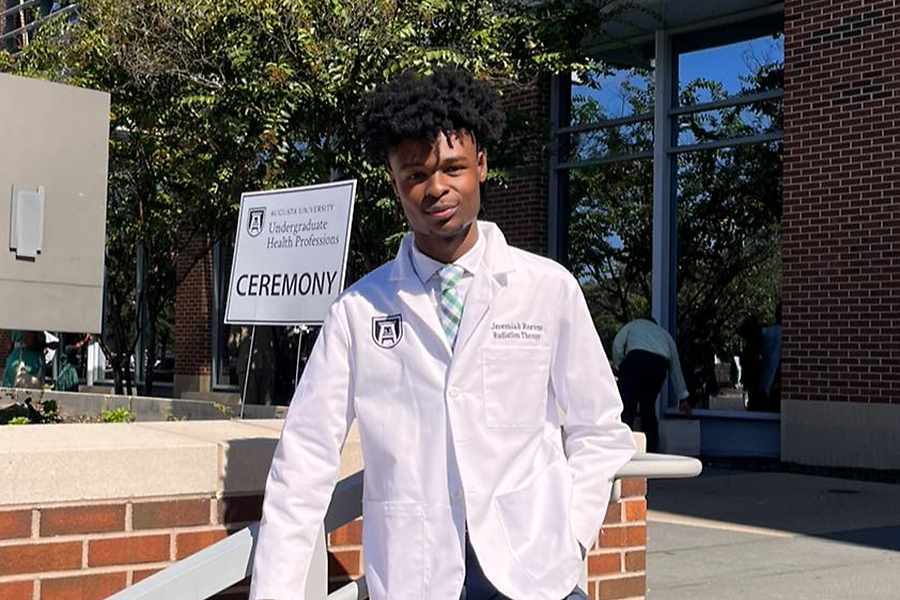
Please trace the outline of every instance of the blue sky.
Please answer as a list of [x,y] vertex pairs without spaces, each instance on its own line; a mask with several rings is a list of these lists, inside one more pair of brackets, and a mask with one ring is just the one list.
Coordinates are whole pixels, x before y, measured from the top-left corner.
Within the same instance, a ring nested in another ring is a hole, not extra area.
[[[740,92],[742,83],[739,77],[754,72],[759,65],[777,59],[783,61],[783,38],[771,36],[728,45],[681,54],[679,60],[679,80],[682,85],[701,77],[721,82],[730,95]],[[621,70],[604,79],[602,90],[587,90],[573,84],[573,93],[595,97],[605,109],[609,118],[631,115],[631,110],[623,100],[621,86],[624,81],[631,78],[633,83],[641,85],[641,79],[635,77],[630,70]]]

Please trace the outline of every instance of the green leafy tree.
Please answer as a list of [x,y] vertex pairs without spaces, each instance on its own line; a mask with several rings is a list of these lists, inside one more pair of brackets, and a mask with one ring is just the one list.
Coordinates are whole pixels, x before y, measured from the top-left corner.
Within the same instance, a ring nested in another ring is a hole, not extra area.
[[[583,71],[595,65],[580,48],[583,37],[627,8],[627,2],[568,0],[528,3],[515,0],[425,0],[417,3],[392,0],[81,0],[76,18],[45,23],[36,41],[17,57],[0,56],[0,69],[109,91],[112,95],[107,280],[107,328],[100,341],[114,372],[117,392],[130,385],[129,359],[135,348],[140,323],[147,321],[148,350],[145,393],[152,393],[158,327],[188,269],[175,267],[201,260],[213,244],[231,235],[242,191],[320,183],[340,176],[359,179],[350,261],[351,278],[369,271],[391,255],[405,226],[381,166],[367,163],[360,151],[355,125],[368,91],[406,68],[426,72],[439,65],[457,64],[509,88],[544,74],[568,70]],[[139,248],[142,256],[141,269],[135,268]]]

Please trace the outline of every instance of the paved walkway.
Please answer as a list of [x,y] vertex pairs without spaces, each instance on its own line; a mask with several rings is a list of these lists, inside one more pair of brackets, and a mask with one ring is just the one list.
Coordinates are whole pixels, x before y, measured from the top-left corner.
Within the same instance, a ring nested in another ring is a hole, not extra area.
[[900,485],[771,472],[756,473],[712,468],[695,480],[651,481],[649,495],[648,600],[900,600]]

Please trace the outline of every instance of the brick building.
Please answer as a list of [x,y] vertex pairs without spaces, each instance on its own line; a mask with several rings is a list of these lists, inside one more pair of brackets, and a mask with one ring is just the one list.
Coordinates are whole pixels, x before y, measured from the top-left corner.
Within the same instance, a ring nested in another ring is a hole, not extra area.
[[[601,335],[608,344],[617,327],[647,308],[676,336],[697,410],[686,421],[665,389],[659,407],[664,437],[698,436],[702,454],[771,456],[801,463],[882,468],[900,467],[900,451],[888,440],[900,425],[900,359],[896,355],[900,333],[900,201],[897,197],[900,109],[898,103],[900,0],[732,0],[728,2],[653,0],[605,25],[588,44],[592,54],[612,65],[606,72],[556,78],[508,95],[510,105],[536,116],[535,137],[522,145],[527,167],[507,187],[488,190],[482,216],[497,222],[514,244],[554,257],[574,269],[585,285]],[[230,254],[219,248],[207,259],[195,264],[177,294],[173,395],[238,393],[221,317]],[[744,335],[752,324],[765,350],[753,350]],[[757,263],[750,268],[730,258],[750,255]],[[623,284],[622,298],[609,298]]]
[[900,88],[900,1],[854,2],[786,2],[785,44],[784,289],[785,295],[784,382],[786,394],[782,417],[782,457],[800,462],[900,468],[900,452],[891,440],[900,428],[900,265]]
[[[900,427],[900,360],[896,355],[900,333],[900,201],[897,197],[900,120],[898,93],[900,2],[847,0],[694,2],[673,0],[649,2],[649,10],[624,15],[607,25],[590,44],[595,55],[612,65],[611,71],[579,77],[561,76],[507,96],[510,105],[537,117],[539,134],[523,145],[527,166],[508,186],[488,190],[482,216],[498,223],[513,243],[567,263],[586,284],[602,291],[609,281],[585,263],[579,244],[606,246],[620,265],[645,264],[631,280],[644,280],[645,291],[621,303],[633,319],[643,301],[661,324],[676,334],[698,407],[692,420],[685,422],[665,389],[659,406],[663,436],[698,435],[703,454],[777,456],[788,462],[897,469],[900,457],[888,434]],[[223,270],[217,259],[197,265],[178,295],[176,390],[236,390],[216,377],[217,292]],[[711,234],[725,257],[730,246],[758,244],[763,230],[767,236],[766,275],[739,269],[713,293],[730,302],[730,311],[704,313],[685,296],[704,281],[690,270],[727,271],[696,254]],[[622,196],[590,191],[620,181],[647,194],[630,209],[644,215],[637,243],[615,228],[591,240],[579,228],[594,198],[613,206]],[[768,404],[754,404],[753,393],[750,344],[738,334],[748,313],[779,346],[767,384]],[[736,235],[697,232],[685,226],[691,216],[715,209],[718,224],[746,222]],[[595,316],[607,344],[625,315],[607,320],[600,301]],[[761,217],[745,218],[761,200],[771,205]],[[757,180],[740,165],[749,163],[768,173]],[[698,343],[705,326],[719,342]],[[628,142],[614,147],[611,132]],[[711,171],[697,171],[705,162],[715,164]]]

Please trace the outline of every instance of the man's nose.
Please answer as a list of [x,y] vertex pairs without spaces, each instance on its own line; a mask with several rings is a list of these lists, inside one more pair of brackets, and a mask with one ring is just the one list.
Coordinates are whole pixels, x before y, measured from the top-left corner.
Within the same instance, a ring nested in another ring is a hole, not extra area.
[[426,190],[426,195],[431,198],[438,199],[442,197],[448,190],[448,186],[444,174],[438,171],[436,172],[429,178]]

